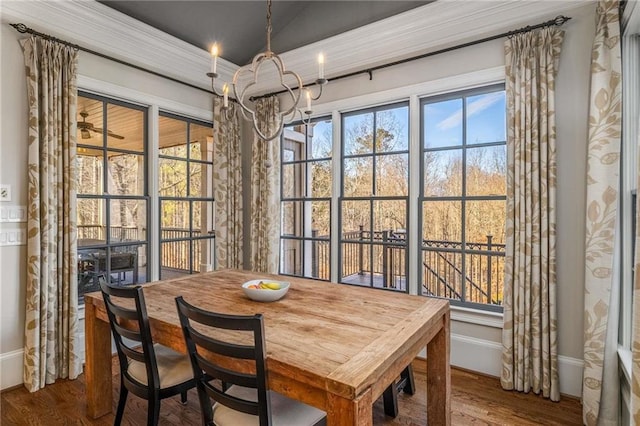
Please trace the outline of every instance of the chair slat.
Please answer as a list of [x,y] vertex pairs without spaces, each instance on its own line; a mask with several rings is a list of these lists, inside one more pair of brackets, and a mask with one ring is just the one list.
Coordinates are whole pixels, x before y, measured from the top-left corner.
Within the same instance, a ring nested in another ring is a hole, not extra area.
[[110,311],[118,318],[122,318],[128,320],[139,320],[139,316],[138,311],[127,308],[122,307],[113,303],[110,299],[107,303]]
[[190,326],[189,331],[193,340],[197,345],[211,352],[219,354],[224,356],[242,359],[255,359],[256,355],[255,347],[253,346],[241,345],[222,341],[202,334]]
[[196,358],[199,368],[211,377],[219,379],[226,383],[239,385],[244,387],[257,388],[258,384],[258,380],[256,375],[249,374],[228,369],[217,365],[204,358],[200,355],[196,353]]
[[136,350],[129,347],[122,343],[121,348],[121,349],[125,354],[128,358],[144,363],[146,363],[144,355],[144,353]]
[[123,327],[115,322],[114,327],[116,331],[119,335],[128,339],[133,340],[137,342],[142,342],[142,336],[140,332],[136,330],[133,330]]

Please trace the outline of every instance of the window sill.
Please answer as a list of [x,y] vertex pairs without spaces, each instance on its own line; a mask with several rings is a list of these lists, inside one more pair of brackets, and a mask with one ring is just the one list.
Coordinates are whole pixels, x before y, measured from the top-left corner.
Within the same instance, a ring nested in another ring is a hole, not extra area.
[[461,322],[479,325],[501,329],[503,328],[503,314],[498,312],[492,312],[456,306],[451,306],[451,320]]
[[632,358],[632,351],[626,348],[619,346],[618,349],[618,353],[620,369],[622,370],[626,379],[628,383],[631,383]]

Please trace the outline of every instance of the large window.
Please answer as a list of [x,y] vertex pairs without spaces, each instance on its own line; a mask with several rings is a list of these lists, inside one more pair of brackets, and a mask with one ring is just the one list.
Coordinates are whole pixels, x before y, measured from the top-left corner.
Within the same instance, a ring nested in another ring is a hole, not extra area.
[[502,85],[422,99],[422,169],[420,209],[422,227],[421,238],[421,279],[423,295],[443,297],[468,305],[492,305],[499,309],[503,295],[506,203],[506,129],[504,89]]
[[409,108],[407,102],[342,114],[342,192],[340,204],[340,282],[345,283],[407,292],[407,266],[406,236],[408,231],[409,142]]
[[214,204],[212,184],[213,160],[213,149],[212,128],[210,124],[161,112],[159,119],[159,159],[158,170],[160,205],[160,278],[164,279],[211,270],[214,264]]
[[332,123],[330,119],[323,118],[314,120],[308,124],[299,123],[285,127],[282,138],[281,149],[281,223],[280,272],[284,274],[308,277],[324,280],[330,280],[330,253],[332,166]]
[[146,179],[146,109],[141,107],[80,92],[78,99],[77,159],[79,181],[77,203],[78,247],[78,294],[82,300],[84,293],[98,290],[101,280],[119,284],[129,284],[147,281],[148,215],[148,203]]

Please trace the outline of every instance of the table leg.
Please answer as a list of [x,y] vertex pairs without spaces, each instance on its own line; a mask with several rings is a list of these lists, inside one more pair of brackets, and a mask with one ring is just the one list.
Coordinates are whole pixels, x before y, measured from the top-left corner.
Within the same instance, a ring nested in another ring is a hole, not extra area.
[[358,398],[354,400],[350,400],[334,394],[328,394],[327,401],[327,426],[372,426],[373,419],[371,390],[369,389]]
[[111,359],[111,341],[109,324],[97,318],[94,305],[90,303],[85,303],[85,369],[87,408],[87,415],[91,418],[97,418],[112,412],[112,382]]
[[451,384],[450,361],[450,330],[449,311],[443,317],[444,324],[442,328],[427,345],[427,419],[429,424],[440,425],[451,425]]

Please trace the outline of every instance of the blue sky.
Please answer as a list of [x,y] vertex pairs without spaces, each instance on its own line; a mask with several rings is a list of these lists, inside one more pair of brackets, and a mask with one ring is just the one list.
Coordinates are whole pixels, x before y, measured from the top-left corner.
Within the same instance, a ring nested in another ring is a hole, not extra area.
[[[467,144],[504,141],[506,137],[505,112],[505,97],[504,92],[493,92],[467,98]],[[425,148],[431,148],[453,146],[458,146],[462,144],[462,99],[454,99],[425,105],[423,110],[424,118],[424,126]]]

